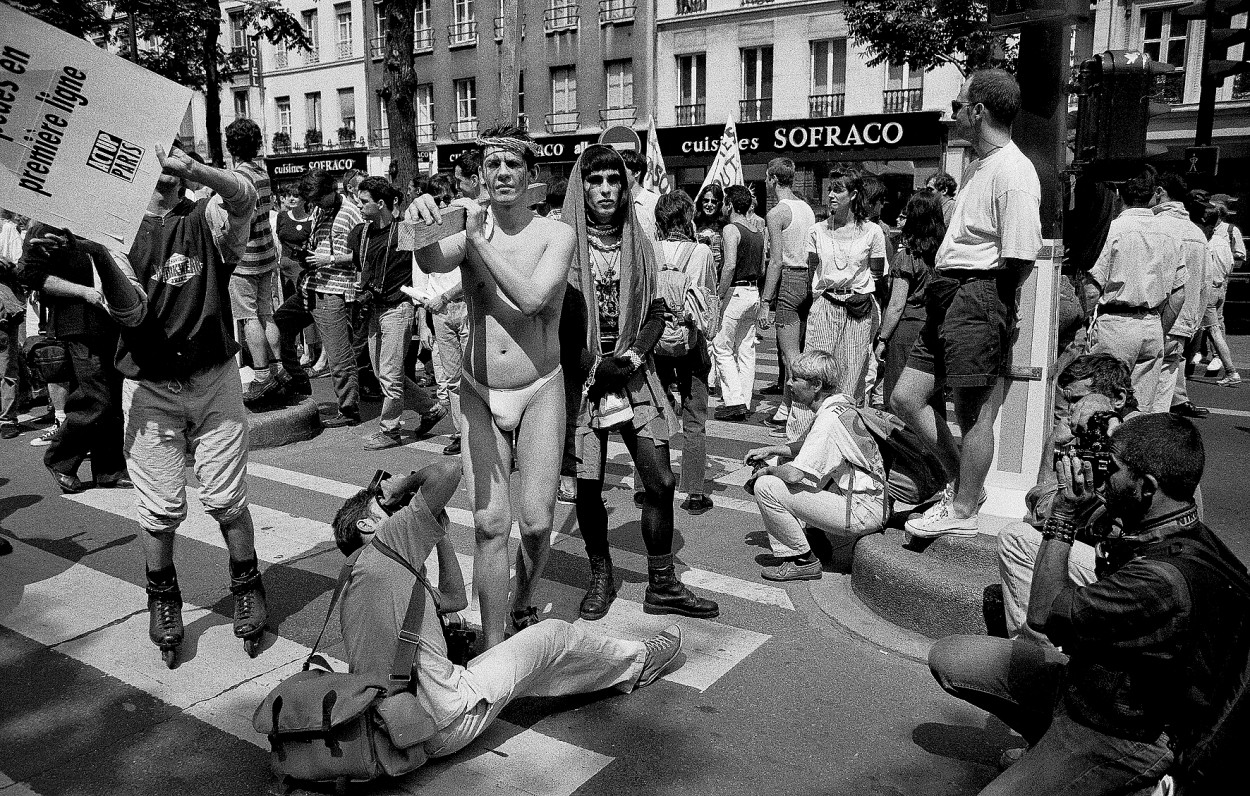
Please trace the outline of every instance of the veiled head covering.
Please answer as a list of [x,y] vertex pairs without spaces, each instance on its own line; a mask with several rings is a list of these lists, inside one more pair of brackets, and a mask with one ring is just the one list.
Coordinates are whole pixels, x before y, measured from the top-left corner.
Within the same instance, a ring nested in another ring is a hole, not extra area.
[[600,350],[598,311],[587,226],[588,220],[581,169],[582,160],[596,150],[605,150],[613,155],[619,163],[624,180],[621,199],[624,205],[620,257],[620,297],[619,336],[613,354],[622,354],[633,345],[650,306],[656,296],[659,255],[656,250],[656,242],[649,236],[636,217],[632,195],[633,181],[618,152],[602,145],[591,145],[580,154],[570,175],[561,219],[574,228],[577,243],[568,279],[570,284],[586,304],[588,350],[597,354]]

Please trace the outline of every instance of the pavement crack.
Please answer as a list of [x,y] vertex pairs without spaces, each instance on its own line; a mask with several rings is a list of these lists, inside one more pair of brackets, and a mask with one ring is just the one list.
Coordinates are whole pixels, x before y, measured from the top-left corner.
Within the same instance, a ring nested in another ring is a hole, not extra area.
[[199,705],[212,701],[245,685],[268,675],[289,664],[294,661],[287,661],[277,665],[270,669],[259,672],[250,677],[229,685],[217,693],[199,699],[181,708],[180,712],[187,713]]
[[60,647],[80,640],[87,637],[123,623],[136,616],[147,613],[147,609],[143,608],[108,622],[100,626],[63,640],[54,644],[48,646],[49,649],[56,650]]

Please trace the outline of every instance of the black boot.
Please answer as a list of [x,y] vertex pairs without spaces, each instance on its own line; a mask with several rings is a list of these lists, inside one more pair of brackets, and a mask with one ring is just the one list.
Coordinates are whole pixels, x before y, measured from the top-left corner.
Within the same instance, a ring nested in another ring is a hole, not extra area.
[[648,556],[649,570],[649,583],[645,593],[643,611],[650,614],[676,614],[699,618],[716,618],[719,614],[718,603],[697,596],[677,578],[672,561],[672,554],[660,556]]
[[231,577],[230,590],[235,599],[233,623],[234,634],[245,641],[245,648],[250,657],[255,657],[259,641],[267,622],[267,610],[264,587],[257,565],[257,560],[253,558],[244,562],[230,561]]
[[150,618],[149,633],[151,641],[160,648],[164,661],[169,668],[175,668],[177,647],[183,642],[184,628],[181,612],[182,600],[175,572],[172,566],[158,571],[147,571],[147,585],[148,605]]
[[601,619],[607,614],[616,594],[611,561],[609,557],[590,555],[589,560],[591,571],[591,585],[580,604],[580,617],[590,621]]

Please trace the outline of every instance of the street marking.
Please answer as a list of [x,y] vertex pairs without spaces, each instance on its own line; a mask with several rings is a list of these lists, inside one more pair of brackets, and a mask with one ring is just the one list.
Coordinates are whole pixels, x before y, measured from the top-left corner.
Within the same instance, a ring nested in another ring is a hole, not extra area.
[[[255,659],[248,658],[232,632],[229,619],[197,606],[184,604],[187,633],[178,669],[167,670],[147,636],[146,597],[143,588],[13,539],[14,552],[0,559],[0,573],[8,584],[18,584],[21,596],[0,621],[12,630],[143,691],[235,737],[268,751],[268,741],[252,729],[251,718],[256,706],[279,682],[299,670],[310,649],[280,636]],[[401,793],[454,794],[485,792],[523,796],[569,796],[615,759],[503,721],[496,721],[492,729],[464,750],[397,782]],[[113,615],[98,624],[105,606],[113,608]],[[346,664],[330,659],[336,670],[346,671]],[[140,606],[137,614],[116,613]]]
[[16,782],[0,770],[0,792],[5,796],[40,796],[25,783]]
[[[681,580],[693,586],[696,579],[700,587],[722,594],[794,611],[794,606],[785,589],[692,567],[681,574]],[[248,470],[250,475],[315,492],[346,498],[358,492],[360,487],[317,476],[258,463],[249,463]],[[552,547],[584,558],[586,554],[581,538],[552,530]],[[617,563],[639,572],[647,572],[646,556],[640,554],[614,549],[611,556]],[[471,511],[448,506],[447,512],[451,522],[468,528],[474,527]],[[514,522],[511,535],[519,539],[519,529]],[[758,514],[757,508],[752,501],[748,506]],[[735,499],[716,497],[716,501]],[[90,495],[93,489],[79,495]]]

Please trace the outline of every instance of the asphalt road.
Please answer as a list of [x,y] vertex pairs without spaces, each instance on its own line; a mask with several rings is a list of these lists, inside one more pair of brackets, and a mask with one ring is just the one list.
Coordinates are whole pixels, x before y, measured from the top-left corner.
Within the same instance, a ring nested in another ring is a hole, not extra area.
[[[249,485],[275,629],[259,658],[249,660],[230,632],[226,558],[217,528],[194,503],[176,550],[188,628],[179,669],[166,670],[149,641],[132,494],[100,489],[69,497],[59,495],[28,435],[0,444],[0,531],[16,548],[0,565],[0,794],[260,794],[281,792],[268,767],[266,740],[250,729],[251,711],[273,684],[297,668],[319,629],[341,560],[325,525],[345,495],[364,485],[379,466],[398,473],[439,457],[445,439],[438,436],[374,454],[360,449],[365,427],[326,431],[315,440],[251,454]],[[1002,724],[940,692],[923,664],[862,641],[816,607],[804,583],[776,587],[759,579],[757,560],[767,549],[735,463],[766,433],[756,424],[711,424],[709,445],[717,508],[697,518],[677,511],[679,559],[702,592],[719,600],[722,614],[715,622],[682,621],[688,647],[685,665],[651,687],[630,695],[604,694],[561,700],[526,699],[508,708],[497,728],[464,752],[377,792],[548,794],[748,794],[767,790],[795,794],[973,794],[992,778],[1001,749],[1014,744]],[[1250,560],[1250,540],[1241,523],[1246,434],[1250,433],[1250,385],[1233,391],[1197,382],[1192,398],[1220,411],[1200,423],[1208,446],[1207,519],[1245,560]],[[638,611],[645,584],[645,561],[625,456],[614,450],[607,498],[621,596],[599,629],[640,638],[667,623]],[[540,598],[546,615],[573,620],[588,570],[570,507],[559,506],[556,541]],[[452,503],[452,538],[464,562],[474,549],[464,488]],[[334,622],[327,652],[344,657]],[[762,356],[761,383],[771,371],[768,354]],[[318,398],[329,399],[329,384],[317,382]],[[1236,348],[1250,354],[1250,339],[1238,338]]]

